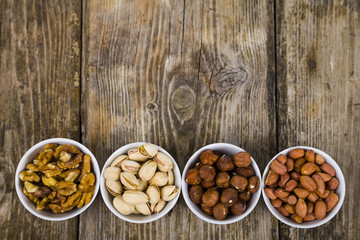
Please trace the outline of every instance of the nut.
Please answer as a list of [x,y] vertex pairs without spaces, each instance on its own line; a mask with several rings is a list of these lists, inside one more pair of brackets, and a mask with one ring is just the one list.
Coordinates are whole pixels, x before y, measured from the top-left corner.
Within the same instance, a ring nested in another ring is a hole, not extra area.
[[285,165],[287,161],[287,157],[284,155],[280,155],[276,158],[280,163]]
[[168,185],[173,185],[175,181],[174,174],[172,170],[170,170],[166,173],[168,173]]
[[157,213],[158,213],[163,210],[166,204],[166,201],[165,201],[161,199],[155,204],[152,204],[150,205],[152,212]]
[[230,177],[228,173],[226,172],[220,172],[216,175],[215,182],[216,180],[216,185],[220,188],[228,188],[230,185]]
[[130,160],[139,161],[145,161],[149,158],[141,154],[138,150],[139,149],[132,149],[128,151],[128,157]]
[[155,156],[158,152],[158,147],[156,145],[148,143],[146,143],[142,145],[138,148],[139,153],[148,158],[151,158]]
[[210,165],[212,165],[218,160],[219,156],[212,151],[213,150],[208,149],[206,150],[205,150],[201,153],[200,158],[201,163],[205,165],[205,164]]
[[300,178],[300,182],[304,188],[311,192],[316,190],[316,184],[315,182],[311,177],[307,176],[301,176]]
[[241,192],[245,190],[248,184],[248,180],[244,177],[238,175],[234,175],[236,176],[231,177],[230,181],[230,185],[236,189],[237,191]]
[[309,201],[306,201],[307,209],[307,214],[309,214],[313,213],[314,207],[314,203]]
[[276,208],[281,207],[282,203],[282,202],[283,201],[278,198],[274,199],[271,199],[271,201],[272,205]]
[[304,151],[303,149],[299,148],[295,149],[294,149],[290,151],[289,156],[294,159],[298,159],[304,157],[305,152]]
[[303,218],[302,218],[296,214],[292,214],[294,215],[291,215],[291,217],[294,221],[298,223],[302,223],[303,222]]
[[230,157],[226,155],[222,155],[217,161],[216,165],[218,170],[223,171],[230,171],[234,169],[235,167],[234,163],[231,157]]
[[287,217],[287,216],[291,216],[290,215],[284,208],[285,207],[280,207],[276,209],[283,215]]
[[199,185],[194,185],[190,187],[189,193],[189,197],[193,203],[194,202],[196,204],[200,204],[202,199],[203,194],[204,194],[203,188]]
[[72,182],[60,181],[56,183],[55,188],[59,194],[63,195],[64,196],[69,196],[76,192],[77,190],[77,185],[74,183]]
[[185,178],[187,183],[191,185],[197,185],[201,183],[201,178],[199,174],[199,170],[197,169],[191,169],[189,170],[188,170],[186,174],[186,178]]
[[324,163],[320,165],[321,170],[326,173],[333,177],[337,174],[336,173],[334,169],[331,165],[327,163]]
[[304,165],[306,161],[306,159],[304,158],[298,158],[300,159],[296,159],[294,164],[294,168],[295,172],[296,172],[300,173],[302,165]]
[[[157,203],[160,199],[160,190],[158,186],[154,185],[151,185],[147,188],[146,193],[147,194],[149,198],[149,202],[152,204],[153,204]],[[141,212],[140,210],[139,212]]]
[[294,190],[298,185],[298,182],[296,180],[292,179],[290,179],[285,185],[285,190],[290,192]]
[[294,168],[294,159],[290,158],[288,158],[286,163],[287,171],[289,172],[293,170]]
[[241,199],[246,202],[250,200],[252,195],[253,194],[248,191],[243,191],[245,192],[240,192],[239,195],[239,199]]
[[116,167],[120,168],[121,166],[121,162],[125,160],[128,160],[129,159],[127,155],[120,155],[114,159],[110,166],[112,167]]
[[323,181],[326,182],[328,181],[332,178],[329,174],[320,172],[318,173],[317,174],[322,177]]
[[315,215],[313,214],[315,213],[311,213],[307,215],[306,215],[304,219],[302,220],[307,221],[312,221],[316,219]]
[[111,194],[116,197],[120,195],[122,191],[122,186],[120,182],[121,181],[106,180],[105,183],[105,185],[110,194]]
[[152,213],[151,206],[150,208],[150,203],[148,202],[146,203],[144,203],[135,205],[135,209],[140,213],[144,215],[151,215]]
[[173,167],[173,163],[170,157],[167,155],[161,152],[158,152],[154,158],[155,162],[156,161],[158,169],[161,171],[167,172],[171,170]]
[[305,159],[310,162],[314,162],[315,160],[315,154],[313,150],[307,150],[305,153]]
[[300,198],[306,198],[310,193],[309,191],[303,188],[298,188],[300,187],[296,188],[293,190],[296,195]]
[[315,181],[316,185],[316,190],[320,192],[322,194],[324,194],[325,190],[325,184],[323,180],[320,175],[316,174],[314,174],[313,173],[312,178]]
[[70,153],[63,151],[60,153],[60,160],[63,162],[69,162],[71,158],[72,155]]
[[260,181],[258,177],[257,176],[253,176],[248,179],[248,183],[247,190],[251,193],[253,193],[258,190],[260,185]]
[[270,168],[278,174],[281,175],[285,174],[287,171],[287,169],[285,165],[281,163],[277,160],[276,159],[272,161],[270,165]]
[[172,185],[170,186],[166,186],[161,189],[161,199],[163,199],[165,201],[170,201],[174,199],[178,194],[179,192],[177,188],[175,187],[177,186]]
[[118,212],[124,215],[128,215],[134,212],[135,208],[136,207],[132,204],[128,204],[130,203],[125,202],[121,196],[117,196],[113,201],[113,205]]
[[295,211],[296,213],[299,217],[304,218],[307,214],[307,206],[305,202],[302,198],[299,198],[295,206]]
[[33,184],[30,182],[26,181],[24,184],[24,186],[27,192],[30,193],[35,193],[38,189],[39,187],[38,186]]
[[149,183],[154,185],[161,186],[165,186],[167,184],[168,180],[168,174],[165,172],[156,172],[152,179],[149,180]]
[[295,180],[298,181],[300,180],[300,174],[297,172],[292,171],[291,173],[290,171],[290,177]]
[[273,188],[265,188],[264,190],[266,195],[271,199],[273,200],[277,198],[277,197],[274,192],[276,190]]
[[279,198],[283,198],[288,197],[290,193],[281,188],[277,188],[274,192],[275,196],[277,196]]
[[144,181],[149,181],[154,175],[156,171],[157,167],[157,163],[155,161],[151,160],[148,161],[142,165],[139,171],[139,177]]
[[228,213],[228,207],[224,206],[224,204],[220,202],[216,204],[213,208],[213,214],[215,218],[215,219],[220,220],[224,220],[226,217]]
[[137,174],[139,172],[141,165],[137,162],[130,160],[123,160],[120,164],[122,170],[128,172],[135,174]]
[[246,178],[248,178],[255,175],[255,172],[252,166],[247,166],[249,167],[237,167],[235,171],[236,171],[237,174]]
[[265,184],[268,185],[272,185],[276,183],[277,183],[277,182],[279,178],[279,174],[277,174],[274,170],[270,169],[265,181]]
[[207,189],[210,188],[214,187],[215,185],[215,181],[214,179],[210,181],[205,181],[204,179],[201,183],[201,186]]
[[295,209],[294,205],[290,205],[288,202],[287,204],[285,204],[284,208],[287,212],[291,214],[295,214]]
[[35,197],[39,197],[44,198],[48,196],[51,192],[51,189],[45,186],[44,186],[37,188],[37,189],[34,194]]
[[288,198],[288,202],[287,200],[288,204],[295,205],[297,203],[297,199],[295,195],[289,195]]
[[120,175],[120,180],[123,185],[129,189],[134,190],[138,188],[139,182],[135,175],[129,172],[122,172]]
[[201,203],[201,208],[204,213],[211,216],[213,215],[213,208],[211,207],[209,207],[203,203]]
[[316,219],[320,220],[324,219],[326,215],[327,207],[324,201],[320,200],[319,200],[315,203],[314,212]]
[[145,191],[147,189],[148,185],[148,181],[145,181],[141,179],[138,179],[139,183],[139,184],[136,189],[136,190]]
[[334,193],[330,193],[328,197],[325,199],[326,207],[326,211],[328,212],[330,211],[335,207],[339,200],[338,197],[338,195]]
[[243,200],[239,199],[230,209],[231,212],[235,215],[240,215],[244,213],[246,209],[246,204]]
[[302,165],[301,170],[301,174],[306,175],[310,175],[314,173],[316,169],[316,167],[317,165],[312,162],[307,162],[309,163],[304,163],[306,164]]
[[320,165],[324,163],[325,163],[325,161],[324,157],[320,154],[316,154],[315,159],[316,164]]
[[210,207],[214,207],[215,205],[219,200],[220,195],[218,191],[214,189],[209,189],[203,194],[202,198],[202,202],[207,206]]
[[107,180],[111,180],[115,181],[120,179],[120,174],[121,172],[119,168],[117,167],[109,167],[104,170],[104,174],[103,174],[105,179]]
[[49,187],[53,187],[55,186],[57,182],[56,179],[55,179],[52,177],[49,178],[45,176],[42,176],[42,181],[44,185]]
[[126,190],[123,195],[122,197],[124,201],[130,204],[134,204],[135,205],[148,202],[149,200],[149,196],[143,192],[138,190]]
[[307,198],[310,202],[315,203],[319,198],[319,197],[315,192],[311,192],[307,197]]
[[34,172],[30,170],[28,170],[20,172],[19,176],[20,180],[24,181],[25,183],[25,181],[34,182],[38,182],[40,181],[40,177]]
[[278,182],[278,186],[280,187],[284,187],[287,182],[290,178],[290,177],[289,173],[286,173],[280,176],[280,180]]
[[232,188],[227,188],[222,192],[220,200],[224,205],[224,206],[229,207],[233,206],[238,200],[238,194],[237,190],[236,190]]
[[[337,188],[339,184],[339,182],[337,178],[336,177],[332,177],[326,184],[327,184],[327,187],[329,190],[333,190],[337,189]],[[319,192],[321,193],[320,190]]]
[[249,153],[245,152],[239,152],[232,156],[234,163],[237,167],[248,167],[251,163],[251,157]]
[[[200,177],[206,181],[211,181],[215,178],[216,172],[215,168],[212,166],[208,165],[204,165],[199,169],[199,173]],[[220,157],[219,161],[221,159]]]

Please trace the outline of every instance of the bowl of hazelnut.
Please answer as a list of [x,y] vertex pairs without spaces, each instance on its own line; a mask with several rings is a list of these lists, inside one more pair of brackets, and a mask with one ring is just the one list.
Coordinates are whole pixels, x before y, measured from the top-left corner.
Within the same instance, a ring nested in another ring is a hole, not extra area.
[[345,196],[345,182],[344,177],[340,168],[332,157],[320,150],[312,147],[304,146],[296,146],[284,150],[277,154],[269,163],[264,171],[261,186],[265,203],[272,214],[281,221],[290,226],[300,228],[313,228],[324,224],[332,219],[340,209],[343,203]]
[[239,147],[228,143],[215,143],[203,147],[194,153],[188,161],[184,169],[182,177],[183,196],[187,205],[194,214],[201,219],[207,222],[217,224],[229,224],[239,221],[247,216],[255,207],[260,197],[261,193],[259,189],[261,180],[261,173],[254,159],[246,151]]
[[94,200],[99,189],[100,171],[97,161],[95,157],[88,148],[76,141],[64,138],[53,138],[39,142],[28,150],[23,156],[18,164],[15,176],[15,186],[18,197],[25,208],[34,215],[40,218],[51,221],[58,221],[70,219],[80,214],[88,208]]

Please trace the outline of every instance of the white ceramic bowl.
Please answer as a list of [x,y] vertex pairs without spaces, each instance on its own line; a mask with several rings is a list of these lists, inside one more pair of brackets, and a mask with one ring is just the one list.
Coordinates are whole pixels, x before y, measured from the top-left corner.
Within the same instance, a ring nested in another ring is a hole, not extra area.
[[[98,192],[99,188],[100,171],[99,166],[95,157],[90,150],[80,143],[76,141],[70,139],[62,138],[52,138],[40,142],[35,145],[28,150],[21,159],[17,167],[15,178],[15,185],[17,194],[21,202],[26,209],[34,215],[40,218],[51,221],[60,221],[69,219],[74,217],[80,214],[84,211],[91,205],[95,198]],[[22,191],[24,184],[18,177],[20,172],[24,170],[27,164],[32,162],[34,158],[44,147],[47,143],[55,143],[63,145],[66,144],[70,144],[74,145],[82,151],[82,152],[91,156],[91,170],[94,174],[96,178],[94,194],[90,202],[79,209],[75,207],[70,211],[63,213],[56,214],[49,210],[42,210],[40,211],[36,210],[36,206]]]
[[[264,171],[263,176],[263,181],[261,181],[261,186],[263,198],[268,208],[273,215],[282,222],[290,226],[298,228],[314,228],[324,224],[331,220],[339,211],[343,203],[345,196],[345,180],[342,172],[340,168],[334,159],[324,152],[318,149],[312,147],[304,146],[298,146],[294,147],[288,148],[279,153],[274,157],[270,161]],[[326,162],[334,168],[336,172],[336,176],[339,181],[339,185],[335,192],[339,197],[339,201],[335,207],[328,213],[324,219],[320,220],[316,220],[307,222],[297,223],[291,219],[282,215],[271,203],[264,190],[266,186],[264,182],[265,182],[266,177],[270,168],[270,163],[280,155],[288,155],[290,151],[297,148],[301,148],[305,150],[312,150],[316,153],[320,154],[324,157]]]
[[134,143],[128,144],[122,147],[117,150],[109,157],[105,163],[101,173],[100,184],[100,188],[102,197],[106,205],[114,215],[126,221],[134,223],[146,223],[154,221],[164,216],[173,208],[177,201],[180,195],[181,191],[181,174],[178,166],[176,162],[173,158],[167,151],[162,148],[158,146],[159,151],[169,156],[173,162],[173,169],[175,181],[174,185],[178,188],[179,192],[177,196],[172,200],[166,203],[166,205],[162,211],[158,213],[153,213],[152,215],[148,216],[137,214],[123,215],[116,210],[113,205],[113,201],[114,197],[108,191],[105,185],[104,170],[111,165],[112,161],[118,156],[123,154],[127,154],[128,150],[137,148],[146,142],[136,142]]
[[[201,219],[207,222],[217,224],[228,224],[236,222],[241,220],[247,216],[255,207],[260,197],[261,193],[260,188],[255,192],[247,203],[246,211],[241,215],[235,215],[229,216],[224,220],[216,220],[215,218],[204,213],[199,206],[192,202],[189,196],[189,185],[186,183],[185,178],[187,171],[193,167],[196,163],[200,161],[200,155],[204,150],[209,149],[220,152],[227,155],[233,155],[239,152],[246,151],[241,148],[232,144],[224,143],[215,143],[213,144],[207,145],[201,148],[192,155],[188,161],[184,169],[182,177],[183,192],[183,196],[187,205],[194,214]],[[259,169],[254,159],[251,156],[251,165],[254,169],[256,176],[259,177],[261,183],[261,174]]]

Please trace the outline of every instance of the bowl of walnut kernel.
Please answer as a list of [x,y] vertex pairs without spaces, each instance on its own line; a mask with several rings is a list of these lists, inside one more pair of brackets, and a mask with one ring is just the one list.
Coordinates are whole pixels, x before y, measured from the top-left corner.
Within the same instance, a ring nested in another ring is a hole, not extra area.
[[17,167],[15,178],[15,185],[17,194],[21,202],[26,209],[34,215],[45,220],[56,221],[66,220],[74,217],[80,214],[88,208],[94,200],[99,189],[100,171],[99,166],[96,159],[89,149],[80,143],[73,140],[62,138],[51,138],[38,143],[29,149],[21,159]]

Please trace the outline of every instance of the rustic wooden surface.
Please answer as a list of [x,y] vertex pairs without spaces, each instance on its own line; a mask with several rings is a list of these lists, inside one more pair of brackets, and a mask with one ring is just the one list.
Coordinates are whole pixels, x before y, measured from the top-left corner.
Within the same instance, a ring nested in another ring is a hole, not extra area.
[[[21,1],[1,0],[0,5],[0,110],[0,237],[6,239],[42,238],[59,239],[264,239],[355,239],[360,231],[357,183],[359,183],[360,103],[360,38],[359,1],[280,1],[266,0],[252,1],[238,0],[204,1],[174,0],[128,1],[106,0]],[[336,159],[344,173],[348,190],[343,207],[332,221],[318,228],[307,230],[292,228],[278,222],[267,209],[261,198],[255,210],[245,219],[232,225],[218,226],[201,221],[188,209],[182,197],[172,211],[165,217],[152,223],[138,225],[125,222],[115,217],[104,204],[99,193],[93,205],[77,218],[61,222],[49,222],[36,218],[26,211],[16,196],[13,179],[17,164],[23,154],[35,143],[49,137],[66,137],[81,141],[95,154],[101,167],[113,151],[125,144],[137,141],[149,141],[164,147],[173,155],[182,169],[193,152],[204,145],[215,142],[228,142],[241,146],[254,156],[262,172],[270,159],[280,150],[295,145],[310,145],[324,150]]]

